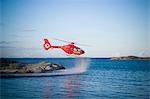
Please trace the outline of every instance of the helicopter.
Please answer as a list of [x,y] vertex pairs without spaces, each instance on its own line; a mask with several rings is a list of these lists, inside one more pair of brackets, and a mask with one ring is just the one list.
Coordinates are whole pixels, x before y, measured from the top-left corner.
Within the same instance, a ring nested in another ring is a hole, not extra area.
[[[76,46],[74,42],[70,42],[62,40],[56,39],[57,40],[64,42],[69,43],[69,44],[61,46],[52,46],[47,38],[44,38],[44,45],[43,46],[45,50],[48,50],[52,48],[52,49],[55,48],[62,49],[65,53],[75,55],[81,55],[85,53],[85,51],[84,51],[80,48]],[[79,45],[79,44],[78,43],[78,45]],[[81,44],[80,43],[80,45],[81,45]],[[82,45],[83,45],[83,44],[82,43]]]

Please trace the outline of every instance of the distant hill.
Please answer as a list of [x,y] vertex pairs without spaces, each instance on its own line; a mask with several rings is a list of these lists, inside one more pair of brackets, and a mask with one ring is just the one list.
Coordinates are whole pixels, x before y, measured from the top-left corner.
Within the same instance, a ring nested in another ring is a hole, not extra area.
[[115,60],[150,60],[150,57],[143,57],[131,56],[124,56],[120,57],[113,57],[110,59]]

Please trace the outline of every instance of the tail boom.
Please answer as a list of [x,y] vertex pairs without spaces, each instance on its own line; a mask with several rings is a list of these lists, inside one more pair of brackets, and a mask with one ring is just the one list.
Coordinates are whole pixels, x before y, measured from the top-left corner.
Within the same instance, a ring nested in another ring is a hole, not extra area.
[[47,50],[51,48],[61,48],[61,46],[52,46],[46,37],[44,40],[44,45],[43,46],[45,50]]
[[51,48],[61,48],[61,46],[51,46]]

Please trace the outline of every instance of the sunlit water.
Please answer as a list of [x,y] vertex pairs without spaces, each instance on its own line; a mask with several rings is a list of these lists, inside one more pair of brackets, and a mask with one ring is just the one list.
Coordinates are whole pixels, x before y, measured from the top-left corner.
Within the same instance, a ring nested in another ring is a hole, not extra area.
[[[30,98],[37,99],[149,99],[150,97],[150,70],[149,61],[147,60],[129,60],[131,61],[126,60],[118,61],[120,60],[98,59],[85,59],[63,59],[59,58],[61,59],[17,59],[18,61],[26,63],[34,63],[42,61],[50,61],[52,62],[61,64],[65,66],[69,72],[69,73],[73,72],[78,74],[78,75],[53,76],[47,77],[33,77],[13,78],[1,78],[1,99],[32,99]],[[84,61],[86,63],[83,65],[89,65],[88,69],[87,67],[81,66],[80,68],[75,66],[82,64],[82,66]],[[80,71],[81,75],[76,72]]]

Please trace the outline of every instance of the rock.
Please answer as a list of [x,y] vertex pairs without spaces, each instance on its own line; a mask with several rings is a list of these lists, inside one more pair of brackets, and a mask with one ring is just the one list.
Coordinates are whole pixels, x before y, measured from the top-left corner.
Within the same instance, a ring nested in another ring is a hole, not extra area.
[[45,70],[47,71],[52,70],[52,67],[48,66],[46,66]]
[[55,64],[48,62],[49,63],[43,62],[41,62],[37,64],[30,64],[26,66],[26,71],[29,72],[29,71],[32,72],[36,73],[45,72],[50,72],[54,70],[66,69],[62,66],[57,64]]
[[51,65],[54,70],[66,69],[62,66],[57,64],[53,64]]
[[[33,64],[24,64],[23,67],[22,67],[18,69],[19,68],[14,68],[15,66],[14,66],[9,67],[11,66],[9,66],[8,70],[7,68],[3,69],[0,69],[0,73],[38,73],[51,72],[57,70],[61,70],[66,68],[61,65],[57,64],[56,64],[49,62],[39,62],[41,63]],[[21,67],[21,64],[17,63],[17,67],[19,67],[19,64]],[[9,65],[11,64],[7,64]],[[13,67],[12,69],[11,67]]]
[[18,69],[10,69],[6,70],[0,70],[1,75],[2,74],[9,73],[24,73],[25,71],[21,69],[22,70]]

